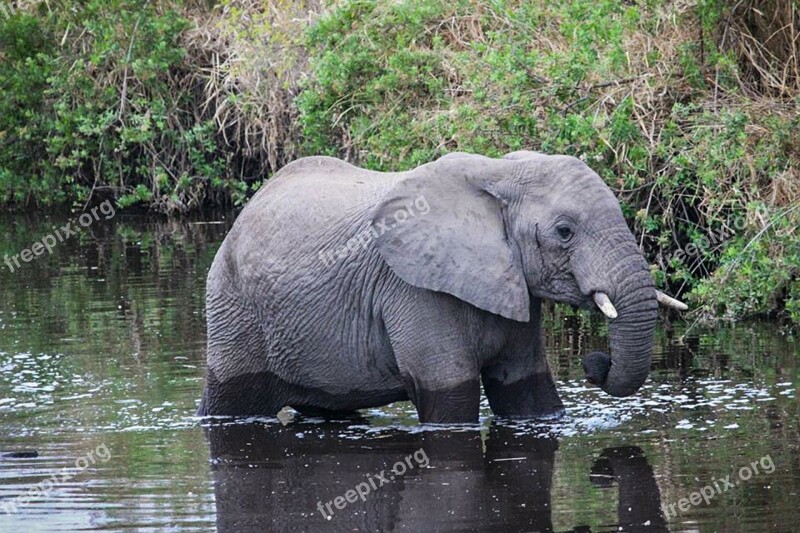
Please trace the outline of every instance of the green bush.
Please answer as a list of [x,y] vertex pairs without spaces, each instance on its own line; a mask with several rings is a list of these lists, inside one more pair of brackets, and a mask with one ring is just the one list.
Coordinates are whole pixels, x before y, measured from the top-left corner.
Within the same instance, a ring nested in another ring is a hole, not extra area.
[[190,79],[180,38],[191,25],[179,12],[144,0],[93,0],[87,3],[67,2],[36,6],[34,14],[20,11],[0,23],[0,52],[10,61],[0,68],[0,89],[7,96],[0,105],[0,134],[4,140],[0,153],[0,202],[45,205],[67,201],[83,203],[96,196],[114,196],[122,207],[139,203],[167,210],[186,210],[198,207],[212,189],[222,190],[226,197],[241,197],[241,184],[224,180],[227,158],[217,145],[216,124],[198,110],[198,93],[193,86],[180,86]]
[[50,112],[45,95],[48,88],[48,80],[57,66],[52,36],[40,19],[21,13],[0,21],[0,52],[2,59],[0,70],[0,136],[0,202],[25,202],[31,194],[46,203],[62,201],[67,197],[67,192],[60,179],[52,175],[42,163],[47,158],[46,141],[51,122],[45,115]]
[[[800,253],[797,230],[800,209],[800,151],[793,139],[799,126],[800,80],[796,76],[800,44],[791,31],[792,0],[699,1],[643,0],[632,2],[589,0],[525,2],[498,0],[341,1],[321,6],[314,0],[225,3],[210,10],[176,1],[112,0],[61,0],[0,21],[0,89],[6,97],[0,102],[0,202],[18,204],[80,203],[100,195],[113,196],[121,207],[139,204],[166,211],[188,211],[206,203],[239,204],[271,173],[296,156],[318,154],[339,156],[376,170],[403,170],[459,149],[494,156],[520,149],[570,154],[585,160],[615,191],[661,287],[690,299],[702,316],[735,318],[756,314],[779,314],[800,322]],[[770,20],[753,15],[759,12],[776,13]]]
[[[731,53],[717,48],[714,31],[722,17],[724,3],[701,1],[694,11],[682,12],[671,2],[640,2],[635,6],[613,1],[578,0],[525,3],[498,0],[490,2],[426,0],[419,2],[347,2],[329,11],[308,31],[312,74],[298,100],[306,152],[343,156],[379,170],[403,170],[455,150],[497,155],[521,148],[574,155],[586,161],[616,190],[648,257],[655,263],[654,274],[660,285],[679,293],[693,291],[689,298],[708,315],[734,317],[785,310],[796,321],[800,319],[799,262],[796,229],[799,216],[796,190],[779,199],[770,193],[782,179],[796,185],[797,154],[789,139],[799,125],[797,113],[781,113],[785,106],[751,101],[739,83],[737,62]],[[689,245],[700,246],[695,254],[675,255]],[[721,233],[727,238],[710,246],[708,236]],[[766,212],[768,220],[754,216]],[[735,221],[740,229],[729,232]]]

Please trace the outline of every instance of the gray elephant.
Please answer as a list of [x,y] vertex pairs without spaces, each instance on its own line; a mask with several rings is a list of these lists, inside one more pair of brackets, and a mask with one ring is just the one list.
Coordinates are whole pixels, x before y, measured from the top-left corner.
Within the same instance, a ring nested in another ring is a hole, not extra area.
[[268,181],[243,210],[214,258],[207,282],[208,351],[206,384],[199,415],[272,415],[287,405],[309,415],[334,415],[411,399],[422,423],[470,423],[478,421],[481,379],[494,415],[516,419],[557,415],[564,412],[542,346],[541,299],[546,298],[587,308],[594,302],[610,319],[611,355],[592,353],[592,381],[614,397],[635,394],[649,372],[658,301],[677,308],[684,305],[656,291],[647,266],[627,226],[616,198],[599,176],[577,158],[522,151],[497,159],[468,154],[451,154],[406,172],[382,173],[364,170],[330,157],[310,157],[289,164]]

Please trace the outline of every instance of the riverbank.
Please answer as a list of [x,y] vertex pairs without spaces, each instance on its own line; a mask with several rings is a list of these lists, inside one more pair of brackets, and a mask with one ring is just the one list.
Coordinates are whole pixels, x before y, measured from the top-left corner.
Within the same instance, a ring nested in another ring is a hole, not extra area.
[[800,121],[797,110],[800,81],[800,45],[791,32],[798,24],[798,10],[790,0],[748,0],[731,7],[721,0],[625,2],[579,0],[530,4],[476,1],[372,2],[227,2],[213,8],[173,1],[95,0],[83,2],[32,3],[0,13],[0,203],[20,211],[67,204],[77,208],[111,198],[119,209],[139,206],[176,215],[214,207],[240,207],[270,174],[296,157],[314,154],[334,155],[374,169],[403,170],[458,149],[495,156],[521,148],[578,156],[598,172],[617,194],[660,286],[691,301],[699,317],[733,319],[762,314],[800,323],[800,251],[797,228],[800,217],[800,152],[793,140]]

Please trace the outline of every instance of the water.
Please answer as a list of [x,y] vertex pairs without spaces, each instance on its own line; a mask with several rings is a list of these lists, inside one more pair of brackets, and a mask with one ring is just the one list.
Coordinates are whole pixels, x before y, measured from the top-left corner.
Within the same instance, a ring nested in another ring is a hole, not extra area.
[[[800,429],[798,344],[774,323],[741,324],[716,330],[694,329],[682,340],[685,324],[659,328],[652,377],[636,398],[614,399],[582,383],[579,356],[607,343],[602,319],[550,314],[547,344],[568,417],[552,423],[497,423],[484,403],[480,426],[438,431],[418,426],[410,403],[364,411],[364,419],[331,423],[299,418],[288,411],[273,419],[203,422],[193,416],[202,388],[204,352],[204,277],[231,221],[165,221],[120,215],[100,221],[14,272],[0,264],[0,531],[150,530],[169,531],[471,531],[796,531],[800,526]],[[68,220],[59,214],[48,218],[0,216],[0,254],[19,252]],[[708,503],[691,504],[689,497],[705,487]]]

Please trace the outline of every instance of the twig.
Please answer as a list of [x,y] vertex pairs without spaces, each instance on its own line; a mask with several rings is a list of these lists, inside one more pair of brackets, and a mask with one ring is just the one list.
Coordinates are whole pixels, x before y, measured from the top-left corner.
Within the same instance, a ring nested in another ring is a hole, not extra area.
[[614,80],[591,85],[583,89],[588,92],[597,89],[613,86],[619,86],[624,84],[631,83],[647,75],[640,75],[618,80]]
[[[594,84],[587,86],[581,86],[580,81],[575,85],[574,90],[588,93],[594,90],[614,86],[618,86],[633,82],[647,75],[641,75],[619,80],[615,80]],[[564,117],[570,109],[579,104],[589,99],[588,95],[580,98],[570,103],[562,109],[561,113]]]
[[[648,215],[650,207],[653,197],[655,191],[655,187],[653,187],[650,192],[645,212],[645,220]],[[644,239],[647,232],[645,227],[643,229],[640,240],[639,247],[641,251]]]
[[[124,111],[127,95],[128,73],[133,46],[137,30],[143,14],[140,14],[137,19],[130,40],[125,62],[125,67],[121,97],[120,107],[118,117],[121,122]],[[145,3],[145,8],[148,6]]]
[[587,100],[588,100],[588,96],[587,96],[579,98],[579,99],[572,102],[566,106],[562,109],[562,116],[566,116],[567,112],[573,107]]
[[656,181],[653,181],[636,187],[631,189],[618,189],[611,187],[609,187],[613,192],[622,194],[636,192],[640,190],[644,189],[648,187],[652,187],[656,185]]

